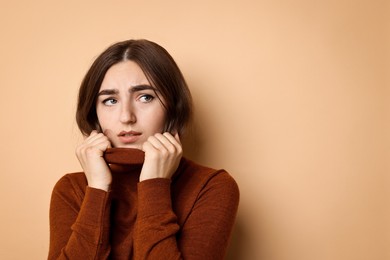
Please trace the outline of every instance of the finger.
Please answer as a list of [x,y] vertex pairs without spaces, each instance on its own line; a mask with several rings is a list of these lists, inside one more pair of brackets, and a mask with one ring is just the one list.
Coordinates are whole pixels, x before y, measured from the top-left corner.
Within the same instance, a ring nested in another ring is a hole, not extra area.
[[162,142],[166,149],[171,153],[180,154],[182,151],[182,147],[180,141],[176,140],[170,133],[167,132],[160,136],[156,136],[159,138],[160,142]]
[[107,137],[102,134],[100,134],[86,141],[86,142],[79,147],[79,152],[83,153],[87,151],[87,150],[92,151],[96,149],[100,151],[105,151],[109,146],[110,148],[110,143]]
[[181,144],[179,136],[177,133],[173,136],[171,133],[167,132],[166,131],[163,135],[174,145],[176,146],[180,145],[181,147]]
[[103,136],[105,136],[101,133],[93,132],[94,133],[90,133],[92,134],[84,140],[85,144],[89,144],[102,137]]
[[164,134],[156,136],[167,148],[170,148],[171,146],[176,149],[181,148],[181,144],[179,139],[178,141],[171,133],[167,132],[164,133]]
[[177,133],[174,138],[170,133],[164,133],[164,136],[169,140],[173,147],[171,151],[172,152],[174,152],[178,154],[182,154],[183,151],[181,141],[180,143],[180,139]]
[[110,146],[109,148],[113,147],[112,146],[112,140],[114,140],[115,136],[114,132],[112,130],[108,129],[105,129],[107,130],[103,130],[105,131],[103,132],[106,137],[107,135],[107,137],[110,142]]
[[96,130],[92,130],[90,134],[88,135],[84,135],[84,140],[85,140],[91,137],[91,136],[95,136],[97,133],[97,131]]
[[161,150],[165,149],[165,145],[164,144],[161,137],[163,135],[159,134],[155,134],[157,135],[151,136],[149,137],[147,141],[148,142],[154,147],[152,148],[158,149],[156,150]]
[[110,143],[108,139],[106,136],[102,136],[101,138],[96,139],[88,145],[91,147],[98,147],[100,148],[107,147],[111,144]]
[[176,132],[176,134],[174,136],[177,141],[181,144],[180,136],[178,132]]

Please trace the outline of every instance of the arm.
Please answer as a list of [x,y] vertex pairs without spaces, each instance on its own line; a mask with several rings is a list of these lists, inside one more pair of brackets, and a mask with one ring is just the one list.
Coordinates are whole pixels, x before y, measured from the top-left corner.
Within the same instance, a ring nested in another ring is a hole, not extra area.
[[135,231],[134,241],[135,259],[223,259],[227,248],[230,236],[234,223],[238,205],[239,195],[239,191],[236,182],[225,172],[220,172],[211,179],[208,182],[200,192],[189,216],[179,232],[179,227],[176,216],[172,210],[170,192],[170,181],[165,179],[155,179],[142,182],[138,184],[139,200],[137,221]]
[[233,226],[238,205],[238,187],[234,180],[225,172],[218,172],[208,181],[198,195],[189,217],[182,227],[180,234],[177,218],[172,209],[171,198],[170,178],[178,166],[182,153],[181,143],[178,135],[173,136],[168,133],[152,135],[142,146],[145,153],[145,162],[142,169],[138,186],[138,206],[137,219],[134,234],[134,259],[223,259],[228,243],[231,231]]
[[84,183],[85,195],[83,190],[72,183],[70,177],[61,179],[56,185],[53,191],[50,208],[50,244],[49,259],[106,259],[110,251],[109,242],[109,211],[110,207],[108,190],[110,186],[112,178],[109,168],[103,157],[104,151],[111,146],[107,136],[96,131],[92,131],[90,135],[76,148],[76,155],[84,171],[86,182]]
[[109,237],[109,221],[110,199],[109,193],[102,190],[87,187],[84,198],[80,198],[75,187],[71,182],[69,178],[65,176],[55,185],[52,195],[50,209],[50,246],[48,259],[106,259],[110,252]]
[[180,254],[176,242],[175,235],[179,229],[176,216],[173,212],[171,202],[170,189],[171,177],[178,167],[182,153],[182,148],[178,134],[173,137],[170,133],[158,134],[151,136],[144,143],[142,148],[145,153],[145,160],[140,175],[138,187],[138,200],[137,219],[134,232],[134,259],[180,259]]
[[155,178],[138,183],[138,207],[137,218],[134,233],[134,259],[181,259],[181,255],[178,248],[176,238],[176,234],[179,230],[179,226],[177,222],[177,218],[172,209],[170,191],[170,180],[162,178]]
[[186,222],[182,229],[181,235],[178,242],[183,253],[184,259],[224,259],[226,253],[232,230],[234,225],[239,202],[239,190],[237,184],[231,176],[226,172],[222,171],[209,180],[206,186],[202,189]]

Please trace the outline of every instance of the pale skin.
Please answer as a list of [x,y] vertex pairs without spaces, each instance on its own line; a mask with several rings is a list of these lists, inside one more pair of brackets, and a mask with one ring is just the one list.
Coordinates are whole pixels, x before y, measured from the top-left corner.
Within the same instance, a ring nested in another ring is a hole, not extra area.
[[76,155],[85,173],[89,187],[109,191],[112,179],[111,172],[103,157],[104,152],[111,147],[133,148],[143,150],[145,154],[145,160],[140,175],[139,182],[155,178],[165,178],[170,179],[178,167],[182,154],[182,146],[178,134],[163,132],[165,121],[165,110],[163,104],[164,100],[157,98],[158,91],[152,87],[140,67],[134,61],[123,61],[112,66],[107,72],[100,88],[96,108],[98,119],[103,132],[93,131],[76,149]]

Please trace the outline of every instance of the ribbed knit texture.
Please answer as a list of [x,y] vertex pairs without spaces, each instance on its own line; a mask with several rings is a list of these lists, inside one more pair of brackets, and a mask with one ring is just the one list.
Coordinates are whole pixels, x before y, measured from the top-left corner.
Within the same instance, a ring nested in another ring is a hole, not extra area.
[[201,166],[183,158],[178,169],[171,180],[159,178],[139,182],[139,175],[142,168],[143,155],[133,149],[111,149],[105,159],[110,163],[113,179],[110,192],[88,187],[84,173],[67,174],[58,181],[53,190],[50,208],[50,246],[48,259],[78,259],[82,260],[97,259],[223,259],[225,254],[236,215],[239,198],[238,186],[232,177],[224,170],[215,170]]

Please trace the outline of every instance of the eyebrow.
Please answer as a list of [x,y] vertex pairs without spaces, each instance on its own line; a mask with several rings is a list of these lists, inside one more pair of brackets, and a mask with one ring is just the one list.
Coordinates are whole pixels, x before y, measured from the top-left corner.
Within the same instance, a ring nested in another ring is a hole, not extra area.
[[130,92],[132,92],[132,93],[144,90],[152,90],[156,92],[158,91],[157,89],[151,86],[146,84],[141,84],[143,85],[139,85],[133,86],[131,87]]
[[114,89],[105,89],[101,91],[98,93],[98,96],[105,95],[111,95],[118,94],[119,92],[118,90]]
[[[156,92],[158,92],[159,91],[155,88],[149,85],[143,84],[144,85],[140,85],[132,86],[129,90],[129,92],[134,93],[134,92],[138,92],[144,90],[152,90]],[[105,95],[114,95],[119,93],[120,92],[116,89],[104,89],[98,93],[98,96]]]

